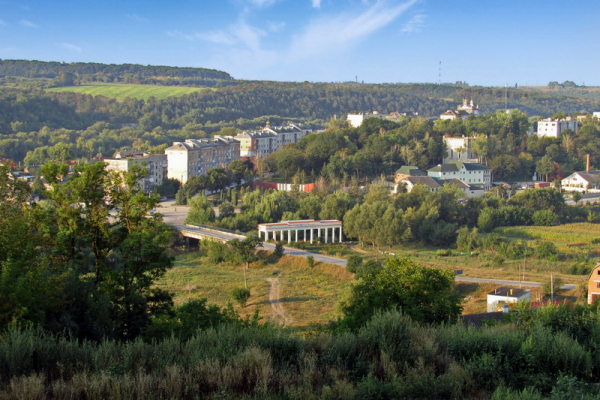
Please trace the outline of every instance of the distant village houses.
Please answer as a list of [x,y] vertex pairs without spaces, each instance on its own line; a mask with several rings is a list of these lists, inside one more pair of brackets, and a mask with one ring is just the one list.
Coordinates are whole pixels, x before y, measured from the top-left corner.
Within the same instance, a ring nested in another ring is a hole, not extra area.
[[479,110],[478,106],[474,104],[473,99],[468,103],[467,99],[463,99],[463,104],[458,106],[455,111],[449,110],[439,116],[441,120],[452,120],[460,118],[461,119],[466,119],[472,115],[479,115]]

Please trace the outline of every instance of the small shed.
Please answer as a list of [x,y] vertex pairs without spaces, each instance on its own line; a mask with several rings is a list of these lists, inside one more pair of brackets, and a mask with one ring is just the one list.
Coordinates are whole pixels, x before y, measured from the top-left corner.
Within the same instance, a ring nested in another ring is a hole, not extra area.
[[487,294],[487,311],[492,312],[496,310],[500,304],[505,303],[516,303],[526,301],[531,301],[531,291],[528,289],[524,289],[505,287],[500,287]]

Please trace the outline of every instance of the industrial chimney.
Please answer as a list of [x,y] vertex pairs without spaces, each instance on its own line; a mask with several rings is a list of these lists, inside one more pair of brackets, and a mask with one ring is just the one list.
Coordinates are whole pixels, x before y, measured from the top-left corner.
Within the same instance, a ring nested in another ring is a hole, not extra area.
[[586,157],[586,172],[589,172],[590,170],[590,154],[587,154]]

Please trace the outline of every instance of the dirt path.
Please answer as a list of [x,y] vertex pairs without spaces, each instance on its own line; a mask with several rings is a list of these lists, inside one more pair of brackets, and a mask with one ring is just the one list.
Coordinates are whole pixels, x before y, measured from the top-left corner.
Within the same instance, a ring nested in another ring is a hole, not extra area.
[[280,324],[281,325],[289,325],[293,322],[293,318],[289,314],[285,312],[281,303],[280,296],[281,287],[280,282],[278,278],[269,278],[265,280],[270,283],[269,298],[270,303],[273,310],[273,315],[271,316],[271,320]]
[[353,245],[349,247],[351,248],[350,249],[355,252],[363,254],[370,254],[369,252],[364,250],[357,247],[355,246],[357,245]]

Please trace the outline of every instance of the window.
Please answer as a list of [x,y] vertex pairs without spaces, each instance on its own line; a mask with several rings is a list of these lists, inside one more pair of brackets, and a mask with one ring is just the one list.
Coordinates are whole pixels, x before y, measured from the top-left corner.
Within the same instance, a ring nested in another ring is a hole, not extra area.
[[596,285],[597,288],[600,288],[600,282],[597,282]]

